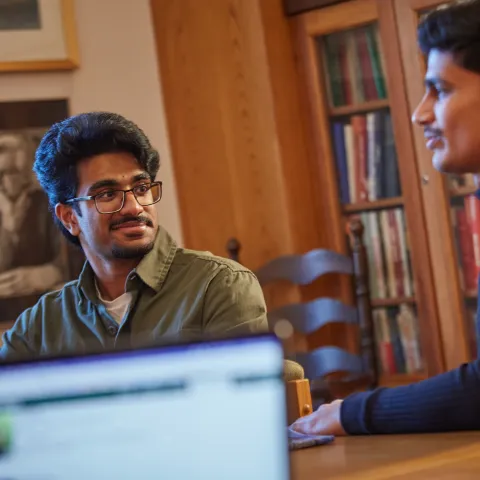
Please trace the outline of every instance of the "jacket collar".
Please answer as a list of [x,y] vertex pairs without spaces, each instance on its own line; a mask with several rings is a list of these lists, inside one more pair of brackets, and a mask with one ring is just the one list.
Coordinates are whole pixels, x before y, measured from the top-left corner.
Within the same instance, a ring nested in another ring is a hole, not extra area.
[[[144,256],[136,268],[131,273],[127,279],[127,284],[132,274],[136,273],[144,283],[157,292],[159,292],[166,278],[176,253],[178,247],[175,241],[163,227],[159,226],[152,250]],[[79,276],[79,280],[78,284],[81,290],[88,300],[96,304],[99,303],[95,289],[95,278],[93,270],[87,260]]]

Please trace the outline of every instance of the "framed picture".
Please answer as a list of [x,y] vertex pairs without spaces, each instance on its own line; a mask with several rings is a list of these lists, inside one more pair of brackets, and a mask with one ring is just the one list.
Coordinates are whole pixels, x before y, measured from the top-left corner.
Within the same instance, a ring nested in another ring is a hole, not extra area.
[[55,224],[49,208],[48,198],[41,188],[32,170],[35,152],[45,132],[53,123],[62,120],[68,116],[67,100],[50,100],[52,101],[0,102],[0,327],[15,320],[24,310],[34,305],[43,294],[61,287],[64,283],[77,277],[84,260],[83,252],[78,248],[69,244]]
[[74,17],[74,0],[0,0],[0,72],[29,71],[60,70],[74,69],[80,65]]

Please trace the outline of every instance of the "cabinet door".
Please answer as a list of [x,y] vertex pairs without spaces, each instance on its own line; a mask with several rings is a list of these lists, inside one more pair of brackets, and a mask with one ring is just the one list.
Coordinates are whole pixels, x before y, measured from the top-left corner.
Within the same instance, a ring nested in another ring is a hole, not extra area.
[[[431,163],[432,154],[426,147],[422,128],[413,127],[413,133],[419,174],[422,179],[422,191],[435,285],[446,366],[450,369],[476,356],[474,322],[477,298],[476,285],[477,279],[473,245],[475,221],[470,221],[470,215],[480,211],[478,201],[470,195],[475,191],[472,178],[468,176],[446,176],[436,171]],[[416,28],[422,15],[447,2],[436,0],[394,0],[400,38],[407,93],[410,111],[412,114],[424,94],[423,79],[425,72],[425,62],[418,49],[416,41]]]
[[324,209],[329,211],[332,238],[337,250],[347,252],[349,247],[345,239],[345,222],[351,215],[360,216],[365,226],[365,239],[369,259],[370,287],[374,311],[377,351],[382,369],[381,384],[388,385],[408,382],[442,371],[444,367],[438,330],[435,297],[429,262],[428,246],[407,105],[401,80],[400,52],[392,3],[372,0],[356,0],[300,15],[294,22],[301,71],[307,86],[312,134],[315,138],[317,162],[316,183],[324,195]]

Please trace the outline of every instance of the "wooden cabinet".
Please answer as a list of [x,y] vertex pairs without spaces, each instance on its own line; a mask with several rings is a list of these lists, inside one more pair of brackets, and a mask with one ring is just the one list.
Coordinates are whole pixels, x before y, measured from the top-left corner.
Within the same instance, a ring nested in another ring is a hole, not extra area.
[[[354,0],[291,17],[291,24],[301,74],[305,89],[318,168],[316,176],[318,187],[328,190],[328,200],[324,206],[332,212],[336,250],[344,251],[347,247],[344,238],[345,218],[352,214],[360,215],[365,222],[370,244],[373,304],[376,308],[377,341],[382,347],[399,348],[398,334],[407,331],[401,313],[396,316],[391,309],[397,306],[415,312],[418,325],[418,337],[425,369],[396,367],[401,373],[392,374],[387,354],[379,348],[384,364],[383,384],[394,384],[451,369],[475,356],[475,337],[472,320],[476,305],[476,290],[465,271],[462,248],[467,240],[462,235],[472,227],[468,221],[476,200],[468,196],[474,191],[473,180],[467,177],[448,178],[435,171],[420,128],[411,125],[411,115],[423,95],[424,62],[417,48],[416,29],[421,14],[443,3],[437,0]],[[387,133],[389,128],[378,119],[390,117],[396,153],[392,153]],[[390,165],[394,157],[397,161],[399,181],[396,188],[390,184],[396,170]],[[411,275],[413,288],[401,284],[406,272]],[[375,282],[383,279],[386,289],[376,289]],[[383,308],[390,309],[385,322]],[[402,216],[406,229],[401,232]],[[383,263],[383,274],[379,267],[380,259]]]

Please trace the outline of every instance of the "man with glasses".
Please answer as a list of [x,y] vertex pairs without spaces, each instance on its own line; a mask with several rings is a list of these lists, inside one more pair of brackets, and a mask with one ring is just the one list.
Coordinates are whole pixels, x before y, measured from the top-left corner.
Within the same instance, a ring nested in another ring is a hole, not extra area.
[[75,116],[52,126],[43,138],[37,151],[34,170],[41,185],[48,196],[55,221],[68,240],[82,249],[87,261],[78,279],[65,285],[62,290],[44,295],[37,304],[20,315],[13,328],[4,334],[0,358],[22,355],[40,355],[103,348],[113,348],[126,343],[135,347],[162,337],[172,336],[263,331],[266,327],[266,311],[262,292],[257,280],[251,272],[237,263],[205,253],[180,248],[171,237],[158,223],[156,205],[162,197],[162,183],[154,180],[159,168],[159,156],[145,135],[135,124],[115,113],[96,112]]

